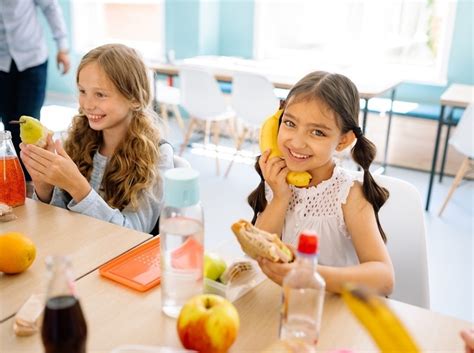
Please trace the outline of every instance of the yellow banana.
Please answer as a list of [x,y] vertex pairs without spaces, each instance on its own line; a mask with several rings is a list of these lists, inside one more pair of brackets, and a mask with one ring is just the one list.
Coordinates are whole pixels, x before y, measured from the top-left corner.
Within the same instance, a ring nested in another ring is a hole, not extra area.
[[[265,120],[261,128],[259,141],[261,153],[271,148],[271,152],[269,158],[281,156],[282,154],[277,145],[277,138],[279,126],[278,123],[283,112],[282,108],[276,112],[276,113]],[[288,174],[286,179],[288,183],[294,185],[298,187],[304,187],[309,185],[311,178],[311,174],[307,172],[296,172],[290,171]]]
[[383,299],[360,288],[347,286],[342,293],[342,298],[349,308],[359,321],[367,330],[379,348],[382,353],[420,353],[420,350],[402,323],[387,305]]

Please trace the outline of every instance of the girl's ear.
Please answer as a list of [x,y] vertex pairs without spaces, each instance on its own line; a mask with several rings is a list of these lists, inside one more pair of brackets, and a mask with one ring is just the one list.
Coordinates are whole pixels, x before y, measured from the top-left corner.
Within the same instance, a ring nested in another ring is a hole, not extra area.
[[342,151],[349,146],[351,146],[355,140],[356,138],[354,133],[352,130],[342,134],[342,135],[338,144],[336,148],[337,151]]
[[140,103],[138,101],[134,100],[132,102],[131,100],[130,106],[132,110],[136,111],[140,109]]

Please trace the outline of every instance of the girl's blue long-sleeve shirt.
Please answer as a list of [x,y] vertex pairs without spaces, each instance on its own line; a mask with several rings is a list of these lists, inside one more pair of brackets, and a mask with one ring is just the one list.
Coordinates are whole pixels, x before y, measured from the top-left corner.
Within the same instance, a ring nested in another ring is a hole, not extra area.
[[[117,209],[110,207],[101,196],[99,192],[108,159],[97,152],[94,156],[93,161],[93,168],[90,180],[91,190],[85,198],[77,203],[69,198],[64,191],[56,187],[54,188],[52,197],[50,204],[92,217],[125,227],[148,233],[153,229],[160,215],[163,205],[163,187],[162,176],[167,169],[173,168],[173,150],[170,144],[162,144],[160,147],[160,158],[157,167],[157,172],[158,176],[156,180],[148,189],[141,192],[137,209],[132,209],[127,206],[121,211]],[[37,199],[36,194],[33,198]]]

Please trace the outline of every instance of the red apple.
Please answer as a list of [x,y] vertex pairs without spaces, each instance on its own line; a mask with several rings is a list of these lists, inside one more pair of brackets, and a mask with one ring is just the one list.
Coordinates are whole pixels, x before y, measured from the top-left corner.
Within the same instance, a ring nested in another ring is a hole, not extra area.
[[177,329],[181,342],[185,348],[196,350],[202,353],[219,353],[226,352],[236,339],[239,328],[239,315],[233,304],[224,298],[213,294],[203,294],[191,298],[183,307],[180,312],[177,323]]

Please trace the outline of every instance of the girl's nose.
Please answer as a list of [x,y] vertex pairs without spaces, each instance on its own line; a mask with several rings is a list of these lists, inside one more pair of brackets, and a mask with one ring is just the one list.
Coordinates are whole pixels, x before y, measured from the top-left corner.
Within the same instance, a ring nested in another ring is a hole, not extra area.
[[290,142],[290,147],[293,149],[301,149],[307,146],[306,139],[306,135],[305,137],[303,133],[297,133],[293,135],[289,142]]
[[84,97],[82,100],[84,109],[89,112],[94,110],[96,106],[95,101],[92,97]]

